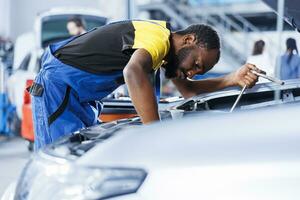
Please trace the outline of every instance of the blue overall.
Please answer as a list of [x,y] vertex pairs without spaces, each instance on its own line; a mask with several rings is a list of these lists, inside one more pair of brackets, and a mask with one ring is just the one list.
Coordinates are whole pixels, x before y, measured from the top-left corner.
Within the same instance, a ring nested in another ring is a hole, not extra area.
[[[65,64],[61,62],[54,56],[54,52],[74,39],[75,37],[69,39],[49,46],[43,55],[42,60],[42,66],[41,70],[35,79],[35,83],[42,85],[43,91],[41,95],[32,95],[32,108],[34,125],[35,141],[35,150],[55,141],[62,136],[71,134],[79,129],[97,124],[99,115],[102,107],[98,101],[114,91],[120,84],[115,80],[123,76],[122,71],[118,71],[110,73],[96,74],[89,73],[71,66]],[[53,118],[53,114],[58,112],[58,109],[61,113],[57,117]],[[65,104],[64,109],[61,110],[62,104]]]

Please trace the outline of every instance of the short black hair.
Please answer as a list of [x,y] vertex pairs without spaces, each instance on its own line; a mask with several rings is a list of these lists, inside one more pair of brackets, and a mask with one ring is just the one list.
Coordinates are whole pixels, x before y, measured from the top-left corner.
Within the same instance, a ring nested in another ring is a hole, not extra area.
[[286,44],[287,50],[290,50],[289,55],[287,61],[288,65],[289,64],[293,55],[293,51],[295,50],[298,55],[298,50],[296,42],[297,41],[293,38],[289,38],[286,40]]
[[296,50],[297,54],[298,52],[296,41],[294,38],[288,38],[286,41],[286,45],[287,49],[292,50],[290,51]]
[[202,45],[209,50],[212,49],[220,49],[220,39],[217,32],[210,26],[209,25],[201,24],[193,24],[182,30],[177,31],[174,33],[181,35],[191,34],[195,34],[197,40],[197,44]]
[[259,40],[255,42],[254,45],[252,53],[252,55],[258,55],[262,54],[264,49],[265,43],[263,40]]
[[74,22],[75,23],[77,27],[81,27],[85,28],[85,23],[81,17],[79,16],[73,16],[68,19],[68,24],[70,22]]

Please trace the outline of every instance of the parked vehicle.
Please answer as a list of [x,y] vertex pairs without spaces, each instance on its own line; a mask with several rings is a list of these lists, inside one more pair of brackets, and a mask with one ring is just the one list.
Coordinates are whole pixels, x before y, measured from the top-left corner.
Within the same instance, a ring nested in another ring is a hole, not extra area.
[[90,9],[64,8],[56,8],[39,14],[36,18],[33,33],[27,33],[19,38],[16,43],[14,67],[15,71],[8,79],[8,95],[10,100],[16,107],[18,117],[22,120],[23,112],[23,95],[27,79],[28,80],[33,80],[40,68],[40,59],[44,49],[51,43],[59,41],[70,37],[67,30],[66,25],[69,18],[75,15],[82,18],[85,22],[88,30],[97,27],[105,25],[107,22],[107,18],[103,17],[99,11]]

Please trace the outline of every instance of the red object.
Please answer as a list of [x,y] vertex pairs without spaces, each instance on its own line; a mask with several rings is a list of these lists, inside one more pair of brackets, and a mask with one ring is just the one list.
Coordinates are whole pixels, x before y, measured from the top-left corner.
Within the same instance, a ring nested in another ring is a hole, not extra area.
[[23,104],[30,104],[31,103],[31,99],[30,94],[27,90],[27,88],[31,86],[33,84],[33,80],[27,80],[26,83],[26,88],[24,92],[23,99]]
[[[31,98],[29,93],[25,88],[24,93],[23,103],[22,110],[22,114],[21,131],[21,135],[23,138],[32,142],[34,141],[33,121],[32,118],[31,99]],[[27,88],[32,85],[33,81],[34,80],[27,80],[26,83],[26,88]]]

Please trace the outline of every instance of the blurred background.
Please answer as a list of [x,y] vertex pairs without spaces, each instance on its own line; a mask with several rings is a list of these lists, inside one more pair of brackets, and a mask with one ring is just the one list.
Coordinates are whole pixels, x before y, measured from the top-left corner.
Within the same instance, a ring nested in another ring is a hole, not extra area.
[[[35,0],[24,1],[20,0],[0,0],[0,14],[1,24],[0,29],[1,43],[8,41],[15,43],[21,35],[34,31],[34,26],[38,16],[51,9],[56,8],[61,8],[70,9],[75,8],[90,9],[98,11],[98,14],[108,18],[108,21],[113,21],[127,19],[161,19],[170,21],[174,31],[193,23],[205,23],[214,26],[221,35],[222,39],[222,58],[215,70],[221,72],[225,72],[234,68],[245,62],[250,54],[251,55],[254,42],[260,39],[265,40],[265,50],[271,56],[277,55],[278,51],[284,51],[285,38],[296,35],[291,26],[284,23],[282,43],[282,49],[276,48],[278,44],[276,33],[277,16],[269,7],[259,0],[122,0],[112,0],[108,2],[103,0],[66,0],[62,1],[56,0],[45,0],[41,1]],[[33,44],[26,44],[28,47]],[[18,63],[13,64],[18,65]]]
[[[246,62],[255,64],[270,74],[284,79],[299,78],[299,73],[288,74],[283,71],[279,58],[287,52],[286,40],[292,38],[296,47],[299,43],[299,37],[297,32],[262,1],[258,0],[108,0],[21,0],[0,0],[0,52],[1,76],[0,151],[0,195],[6,185],[12,178],[17,177],[19,171],[30,155],[26,148],[31,149],[30,145],[25,145],[23,140],[19,139],[10,140],[7,135],[21,135],[27,140],[32,142],[32,135],[28,134],[32,129],[30,101],[30,96],[24,92],[26,86],[31,83],[40,68],[40,58],[45,47],[50,43],[67,38],[72,35],[67,24],[71,18],[80,19],[83,23],[85,31],[117,20],[134,19],[149,19],[166,20],[170,22],[173,30],[178,30],[194,23],[204,23],[213,26],[220,35],[222,42],[221,59],[214,69],[203,77],[213,77],[223,75],[236,69]],[[168,80],[162,80],[162,96],[174,96],[179,95]],[[126,96],[126,88],[119,88],[113,97]],[[292,54],[298,54],[298,49],[293,47]]]

